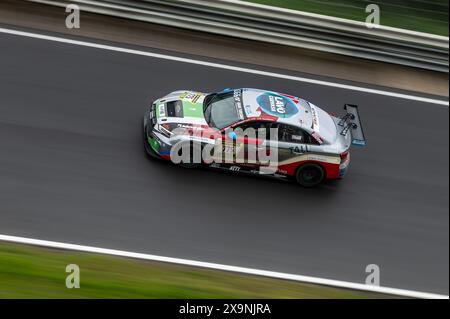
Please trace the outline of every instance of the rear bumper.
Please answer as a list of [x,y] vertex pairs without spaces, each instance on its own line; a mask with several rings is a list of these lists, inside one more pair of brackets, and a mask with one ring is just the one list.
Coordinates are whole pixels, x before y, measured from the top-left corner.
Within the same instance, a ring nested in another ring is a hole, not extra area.
[[347,168],[343,168],[345,169],[340,169],[339,172],[339,178],[343,178],[345,175],[347,171]]
[[342,162],[339,166],[339,178],[340,178],[344,177],[347,172],[348,167],[350,163],[350,154],[349,152],[344,162]]

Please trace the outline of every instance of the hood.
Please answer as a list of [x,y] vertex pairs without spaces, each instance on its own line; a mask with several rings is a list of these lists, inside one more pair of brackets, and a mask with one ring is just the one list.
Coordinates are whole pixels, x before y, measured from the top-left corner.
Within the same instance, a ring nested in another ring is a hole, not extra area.
[[156,115],[159,123],[175,123],[190,124],[207,125],[204,117],[203,108],[203,102],[207,94],[193,91],[177,91],[171,93],[155,102],[156,106]]

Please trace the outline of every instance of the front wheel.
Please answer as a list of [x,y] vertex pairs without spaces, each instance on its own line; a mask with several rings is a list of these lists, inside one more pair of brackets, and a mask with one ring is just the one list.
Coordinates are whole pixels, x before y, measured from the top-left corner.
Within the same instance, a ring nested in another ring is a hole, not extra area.
[[146,129],[148,128],[144,127],[143,138],[143,143],[145,152],[147,157],[149,158],[161,160],[161,159],[158,155],[152,148],[149,144],[146,131],[148,130]]
[[320,165],[310,163],[312,164],[306,164],[300,167],[297,171],[296,176],[297,183],[304,187],[313,187],[319,185],[325,178],[325,174],[324,170]]
[[[187,168],[196,168],[200,166],[201,164],[201,154],[202,150],[200,146],[195,143],[190,142],[192,143],[186,142],[188,143],[185,143],[174,146],[176,149],[172,151],[178,152],[177,153],[181,160],[178,164],[182,167]],[[183,154],[184,150],[188,154]]]

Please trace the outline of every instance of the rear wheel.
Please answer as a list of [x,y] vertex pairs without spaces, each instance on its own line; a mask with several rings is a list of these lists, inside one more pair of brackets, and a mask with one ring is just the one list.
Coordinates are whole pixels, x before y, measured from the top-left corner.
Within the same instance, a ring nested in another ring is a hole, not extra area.
[[297,170],[296,175],[296,179],[299,184],[304,187],[313,187],[319,185],[325,178],[325,171],[320,165],[311,163],[312,164],[306,164],[302,166]]

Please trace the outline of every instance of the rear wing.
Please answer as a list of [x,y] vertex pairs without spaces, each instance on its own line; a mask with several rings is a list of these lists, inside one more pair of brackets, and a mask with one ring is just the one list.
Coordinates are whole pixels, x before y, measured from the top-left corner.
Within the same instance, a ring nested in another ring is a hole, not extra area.
[[342,127],[340,134],[346,136],[350,132],[352,140],[352,145],[362,146],[366,146],[366,141],[361,123],[357,105],[345,104],[344,108],[347,112],[339,121],[338,125]]

